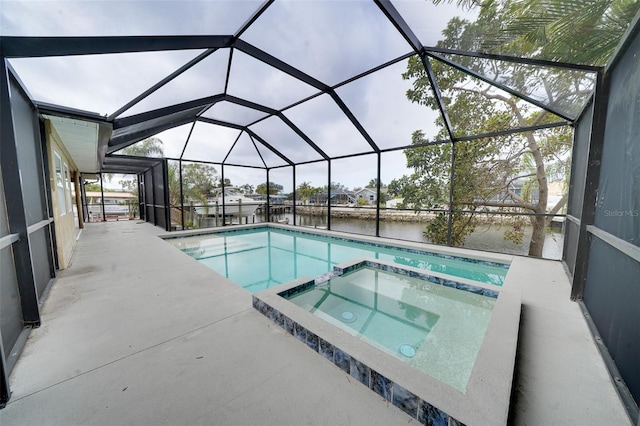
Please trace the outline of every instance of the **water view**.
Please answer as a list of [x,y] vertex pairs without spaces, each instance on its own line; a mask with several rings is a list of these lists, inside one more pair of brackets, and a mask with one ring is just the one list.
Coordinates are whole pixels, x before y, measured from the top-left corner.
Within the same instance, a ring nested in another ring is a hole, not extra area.
[[[531,227],[525,228],[522,242],[518,244],[503,238],[507,226],[479,224],[474,232],[467,237],[463,247],[473,249],[519,255],[527,255],[531,236]],[[380,220],[380,236],[403,240],[430,243],[422,234],[427,223],[413,222],[384,221]],[[348,218],[341,218],[331,217],[331,230],[371,236],[375,236],[375,220]],[[562,253],[565,233],[548,231],[546,235],[543,257],[547,259],[558,260],[562,259]],[[296,226],[326,228],[327,222],[325,216],[298,215],[296,217]],[[272,216],[272,220],[288,222],[293,225],[293,215],[288,213]],[[257,215],[256,222],[263,222],[265,217]]]

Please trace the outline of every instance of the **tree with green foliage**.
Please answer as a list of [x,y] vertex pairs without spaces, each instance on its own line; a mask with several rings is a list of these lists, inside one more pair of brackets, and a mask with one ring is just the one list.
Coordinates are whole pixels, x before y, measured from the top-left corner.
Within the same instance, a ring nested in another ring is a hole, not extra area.
[[[213,196],[218,185],[219,180],[216,168],[210,164],[198,163],[182,164],[182,194],[186,202],[190,200],[195,202],[206,203],[207,198]],[[169,165],[168,175],[170,196],[170,204],[176,206],[180,206],[180,172],[178,162],[170,162]]]
[[253,194],[255,188],[254,187],[254,186],[247,183],[248,184],[244,184],[238,187],[245,195]]
[[99,192],[101,191],[101,187],[100,183],[89,182],[85,182],[84,187],[85,187],[85,191],[90,192]]
[[[373,177],[365,187],[366,188],[377,188],[378,183],[378,179]],[[385,188],[386,186],[382,181],[381,184],[381,188]]]
[[[482,39],[481,47],[494,53],[512,53],[523,45],[528,47],[527,53],[534,52],[537,58],[559,61],[597,65],[605,65],[608,61],[623,35],[639,10],[640,4],[637,0],[529,0],[516,2],[505,2],[500,13],[500,22],[495,22],[496,26]],[[481,3],[497,3],[494,0]]]
[[128,214],[128,218],[132,219],[138,216],[139,212],[139,198],[138,187],[137,182],[132,180],[124,179],[119,181],[120,184],[123,191],[134,195],[134,198],[127,200]]
[[296,189],[296,195],[300,197],[305,204],[317,194],[323,190],[320,188],[311,186],[310,182],[302,182]]
[[[269,192],[268,190],[269,195],[275,195],[279,194],[283,191],[284,187],[281,185],[273,182],[269,182]],[[266,182],[258,185],[255,190],[257,194],[266,195],[267,193],[267,184]]]
[[[416,148],[405,150],[407,165],[414,173],[391,182],[389,188],[390,193],[403,196],[405,204],[418,208],[448,209],[450,199],[452,210],[466,210],[472,213],[453,212],[452,216],[451,243],[460,246],[477,225],[477,213],[497,210],[537,214],[558,213],[566,203],[567,195],[548,209],[549,180],[553,177],[569,177],[572,132],[567,126],[486,138],[469,142],[437,143],[452,137],[441,116],[436,122],[439,132],[431,141],[419,130],[412,134],[412,143]],[[473,51],[481,44],[501,39],[494,51],[515,56],[554,55],[554,59],[572,61],[576,44],[569,46],[562,52],[558,51],[560,44],[552,49],[540,45],[540,40],[532,36],[532,29],[543,5],[553,11],[557,19],[540,23],[538,29],[545,32],[546,40],[567,40],[568,28],[559,11],[579,22],[571,37],[584,39],[585,28],[609,28],[607,21],[621,10],[630,10],[627,1],[576,2],[541,0],[511,2],[491,1],[461,1],[469,5],[481,4],[477,21],[471,22],[455,17],[449,22],[437,47]],[[433,69],[452,127],[453,138],[502,130],[560,122],[560,118],[437,60],[425,58]],[[545,102],[558,110],[578,111],[570,109],[590,94],[594,81],[583,73],[554,68],[534,69],[524,64],[502,62],[464,56],[448,57],[465,67],[527,95],[546,94]],[[523,216],[512,216],[511,225],[503,237],[518,243],[522,240],[526,223],[533,227],[528,255],[541,257],[545,234],[551,217],[533,216],[528,220]],[[412,57],[403,78],[413,81],[413,87],[407,93],[408,100],[438,110],[422,58]],[[440,211],[425,230],[425,236],[435,243],[447,243],[449,214]],[[577,19],[585,13],[584,3],[606,3],[607,17]],[[611,53],[612,42],[598,49],[594,46],[589,56],[581,50],[582,61],[594,61]],[[453,157],[455,184],[450,188],[451,158]],[[516,191],[515,183],[523,184]]]
[[[116,152],[116,154],[121,155],[135,156],[146,157],[161,158],[164,156],[163,141],[156,137],[150,137],[128,146]],[[113,174],[109,173],[104,175],[109,182],[113,179]]]
[[[336,182],[332,181],[330,185],[330,189],[333,191],[344,191],[349,189],[344,185],[339,182]],[[326,191],[327,189],[327,185],[324,185],[322,189]]]
[[189,198],[203,200],[214,195],[216,189],[219,181],[217,171],[213,165],[201,163],[190,163],[188,164],[183,164],[182,169],[183,193],[189,194]]
[[[225,178],[224,181],[224,187],[229,187],[233,186],[230,179],[229,178]],[[222,184],[222,180],[218,180],[216,188],[221,189],[223,185]]]

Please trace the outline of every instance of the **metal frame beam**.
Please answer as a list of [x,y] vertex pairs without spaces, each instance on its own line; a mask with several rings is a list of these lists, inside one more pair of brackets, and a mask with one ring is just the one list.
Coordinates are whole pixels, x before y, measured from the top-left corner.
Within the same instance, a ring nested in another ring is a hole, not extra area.
[[241,98],[236,97],[225,93],[223,100],[238,105],[248,108],[253,109],[272,115],[276,115],[280,112],[275,109]]
[[228,90],[229,81],[231,76],[231,70],[233,59],[233,55],[234,49],[230,47],[229,51],[229,55],[228,59],[227,68],[225,79],[224,92],[225,96],[227,94]]
[[255,141],[250,135],[249,137],[259,157],[263,164],[265,169],[268,168],[268,167],[262,155],[259,150]]
[[[261,121],[271,116],[275,116],[279,118],[293,131],[299,136],[320,155],[325,159],[329,158],[327,154],[320,148],[303,132],[282,113],[281,111],[258,104],[244,99],[229,95],[225,95],[224,100],[234,104],[260,111],[270,115],[260,120]],[[250,125],[242,127],[246,128],[255,123],[251,123]]]
[[267,10],[269,6],[274,3],[275,0],[266,0],[249,18],[240,28],[234,35],[234,39],[239,39],[244,32],[248,30],[253,23]]
[[500,83],[496,82],[485,76],[468,68],[440,56],[427,52],[427,55],[460,71],[465,73],[501,90],[554,114],[566,120],[573,121],[576,117],[571,117],[563,112],[551,106],[525,95],[518,91]]
[[571,293],[571,300],[582,300],[586,283],[591,243],[591,239],[586,226],[593,225],[595,217],[596,203],[605,133],[610,86],[610,73],[599,72],[594,97],[594,106],[586,170],[584,192],[582,196],[583,201],[580,221],[575,264]]
[[455,171],[456,149],[456,142],[452,140],[451,144],[451,148],[450,181],[449,192],[448,215],[447,242],[447,246],[452,246],[453,228],[454,201],[455,179]]
[[117,130],[148,121],[164,117],[180,112],[199,108],[203,108],[214,104],[225,99],[225,94],[218,94],[216,95],[210,96],[169,106],[138,114],[114,120],[114,130]]
[[417,54],[421,51],[423,47],[422,43],[401,15],[393,5],[390,0],[375,0],[376,4],[397,30]]
[[238,135],[222,161],[222,164],[225,164],[227,159],[235,147],[240,138],[242,134],[242,132],[239,132]]
[[332,90],[328,93],[334,101],[363,137],[367,141],[371,147],[375,152],[379,152],[380,150],[376,143],[375,143],[371,137],[354,115],[334,90]]
[[180,187],[180,203],[181,215],[180,213],[181,219],[181,226],[184,231],[185,227],[184,208],[184,196],[183,185],[182,164],[182,160],[178,160],[179,185]]
[[326,92],[330,90],[329,86],[283,61],[252,45],[242,40],[238,39],[233,43],[233,47],[252,57],[277,69],[321,91]]
[[198,116],[196,122],[200,121],[206,123],[235,129],[243,131],[245,130],[245,126],[237,124],[209,118],[208,117]]
[[442,95],[436,80],[436,78],[428,58],[426,55],[422,55],[421,60],[425,69],[429,81],[431,86],[442,117],[445,125],[446,129],[451,141],[455,140],[453,129],[448,113],[444,104]]
[[327,230],[331,230],[331,174],[332,176],[331,169],[331,160],[327,160]]
[[266,222],[270,222],[271,221],[270,212],[271,214],[270,207],[270,193],[269,188],[270,190],[270,170],[266,168],[266,218]]
[[163,79],[158,82],[142,93],[127,103],[107,117],[108,121],[112,121],[117,117],[165,85],[209,56],[219,49],[213,49],[209,49],[194,58]]
[[106,173],[133,173],[137,174],[143,172],[149,168],[153,167],[163,160],[159,158],[155,158],[131,156],[117,154],[106,156],[105,158],[101,172]]
[[[44,190],[44,194],[42,194],[42,207],[44,214],[44,220],[53,223],[53,217],[54,217],[52,200],[50,194],[52,194],[51,187],[53,180],[50,175],[49,164],[49,154],[47,148],[47,144],[45,124],[44,120],[36,115],[34,118],[34,127],[38,129],[40,138],[40,148],[41,154],[40,156],[42,176],[42,187]],[[59,268],[59,261],[58,254],[56,249],[57,245],[55,226],[50,226],[47,230],[45,237],[47,242],[47,251],[49,259],[54,260],[49,262],[50,270],[50,277],[56,277],[56,272]],[[84,228],[79,214],[78,224],[79,228]],[[76,190],[76,199],[79,195]],[[72,204],[77,201],[76,200],[72,200]],[[74,178],[71,182],[75,182]]]
[[376,190],[377,192],[376,215],[376,219],[375,236],[378,237],[380,236],[380,215],[381,193],[381,152],[377,152],[377,186]]
[[165,209],[165,229],[167,232],[171,231],[171,210],[169,194],[168,167],[168,160],[164,159],[161,164],[162,166],[163,180],[164,192],[164,196],[163,200]]
[[18,235],[18,240],[12,246],[23,320],[25,325],[38,327],[41,321],[40,317],[35,275],[29,240],[28,226],[21,181],[21,173],[18,158],[17,141],[15,135],[10,96],[10,77],[5,58],[0,56],[0,116],[2,124],[0,128],[0,166],[2,170],[4,193],[11,195],[11,202],[6,203],[9,232]]
[[8,58],[19,57],[40,57],[101,54],[194,49],[205,49],[229,47],[234,39],[232,35],[175,35],[171,36],[108,36],[86,37],[28,37],[6,36],[0,37],[0,41],[3,47],[3,56]]
[[108,120],[106,117],[102,116],[95,112],[62,106],[39,101],[34,101],[34,103],[37,108],[39,113],[49,115],[98,123],[103,123]]
[[168,129],[192,122],[196,119],[196,115],[200,108],[195,108],[191,114],[181,115],[178,117],[165,117],[167,121],[160,121],[151,126],[147,127],[140,126],[135,130],[128,132],[120,132],[114,136],[112,136],[108,144],[106,152],[109,154],[124,148],[137,142],[147,137],[149,137]]
[[294,164],[292,167],[292,173],[293,193],[293,211],[292,209],[293,215],[293,224],[295,227],[296,223],[297,214],[296,209],[297,204],[296,201],[296,167]]
[[602,70],[602,67],[589,65],[577,64],[539,59],[519,57],[499,54],[494,54],[482,52],[475,52],[429,46],[424,47],[425,52],[448,54],[496,60],[500,61],[548,67],[561,68],[587,72],[598,72]]
[[252,137],[256,139],[264,146],[273,152],[286,162],[290,166],[294,165],[294,162],[293,162],[288,158],[258,135],[250,129],[246,128],[245,131]]
[[0,409],[5,408],[9,400],[11,395],[11,391],[9,383],[9,367],[7,362],[6,353],[3,344],[0,332]]
[[252,130],[245,126],[239,125],[218,120],[212,119],[205,117],[198,117],[198,121],[206,122],[210,124],[219,125],[225,127],[233,128],[244,131],[256,139],[264,146],[270,150],[284,160],[289,165],[293,165],[294,163],[258,135]]
[[327,161],[330,157],[320,148],[303,132],[285,116],[280,111],[277,115],[280,119],[298,135],[321,156]]
[[[367,76],[385,68],[407,59],[418,54],[414,52],[410,52],[377,66],[370,69],[345,80],[331,87],[333,90],[337,89],[341,87],[359,79]],[[288,107],[282,110],[290,108]]]

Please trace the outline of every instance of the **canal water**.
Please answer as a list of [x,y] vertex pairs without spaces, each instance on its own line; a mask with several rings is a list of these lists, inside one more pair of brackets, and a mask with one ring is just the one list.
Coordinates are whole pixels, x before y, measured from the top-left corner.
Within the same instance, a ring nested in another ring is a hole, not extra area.
[[[503,238],[507,226],[478,224],[475,231],[467,237],[463,247],[494,252],[521,255],[527,255],[531,236],[531,228],[525,228],[525,233],[521,244],[516,244]],[[380,221],[380,236],[408,241],[429,242],[423,235],[426,224],[413,222]],[[339,218],[331,217],[331,230],[371,236],[375,236],[375,221],[351,218]],[[545,240],[545,245],[543,251],[543,257],[549,259],[560,260],[562,256],[564,234],[560,232],[547,232]],[[315,228],[326,228],[326,216],[318,216],[296,215],[296,224],[301,226]],[[272,217],[272,220],[287,221],[293,225],[293,214],[282,214]],[[256,215],[256,223],[265,219]]]

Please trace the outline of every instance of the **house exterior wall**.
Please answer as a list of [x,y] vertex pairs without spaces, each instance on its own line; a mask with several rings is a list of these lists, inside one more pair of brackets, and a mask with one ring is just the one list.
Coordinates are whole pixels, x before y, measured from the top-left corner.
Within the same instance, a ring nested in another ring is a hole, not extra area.
[[46,147],[48,154],[48,163],[53,211],[54,225],[56,234],[57,252],[60,270],[69,266],[72,255],[77,243],[78,221],[74,216],[74,210],[76,202],[74,182],[78,175],[78,169],[51,123],[47,119],[45,123],[46,141]]
[[363,199],[365,200],[367,204],[375,204],[377,200],[377,193],[367,188],[365,188],[355,193],[357,199]]

